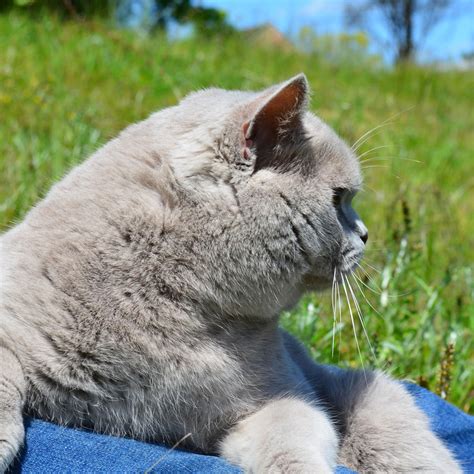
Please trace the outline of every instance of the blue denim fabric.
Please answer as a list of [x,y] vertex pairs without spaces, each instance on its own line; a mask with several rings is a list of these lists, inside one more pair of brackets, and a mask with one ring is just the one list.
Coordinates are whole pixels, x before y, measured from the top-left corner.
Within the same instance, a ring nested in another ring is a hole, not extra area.
[[[12,471],[18,473],[143,473],[149,470],[154,473],[211,473],[232,474],[242,472],[237,468],[216,457],[195,454],[179,450],[171,451],[166,447],[140,442],[134,440],[101,435],[83,431],[59,427],[50,423],[29,419],[26,423],[26,444]],[[429,416],[433,430],[442,439],[461,463],[466,473],[474,473],[474,417],[467,415],[426,390],[411,384],[405,385],[418,404]],[[337,470],[337,474],[349,474],[355,472],[340,465]]]

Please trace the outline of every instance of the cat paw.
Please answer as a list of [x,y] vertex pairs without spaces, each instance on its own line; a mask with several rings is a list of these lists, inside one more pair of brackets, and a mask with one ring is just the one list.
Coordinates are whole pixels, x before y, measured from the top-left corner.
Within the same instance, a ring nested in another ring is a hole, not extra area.
[[5,421],[0,419],[0,473],[4,473],[12,463],[20,448],[23,442],[24,436],[24,428],[22,420],[10,421]]
[[246,473],[258,473],[262,472],[275,474],[284,473],[309,474],[317,473],[328,474],[333,472],[336,459],[338,440],[334,427],[325,412],[308,404],[303,401],[294,399],[282,399],[270,402],[266,406],[247,418],[240,421],[230,432],[221,444],[221,455],[229,461],[243,468]]
[[339,462],[359,472],[382,472],[393,473],[404,472],[408,473],[415,472],[453,474],[462,473],[462,469],[442,441],[431,431],[428,418],[416,405],[413,399],[401,384],[379,374],[355,408],[348,422],[348,427],[339,454]]

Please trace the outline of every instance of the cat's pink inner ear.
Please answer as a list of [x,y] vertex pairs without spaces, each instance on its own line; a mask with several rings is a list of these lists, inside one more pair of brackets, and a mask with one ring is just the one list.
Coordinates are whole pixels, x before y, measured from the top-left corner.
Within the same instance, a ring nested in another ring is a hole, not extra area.
[[252,148],[254,143],[253,144],[253,140],[247,137],[248,131],[251,122],[245,121],[242,127],[243,146],[243,151],[242,151],[244,159],[248,160],[250,158],[251,154],[250,148]]
[[242,128],[245,140],[246,138],[247,140],[248,127],[249,129],[250,122],[246,121],[243,125]]
[[[259,102],[257,110],[246,129],[245,137],[253,139],[263,138],[268,139],[272,136],[277,136],[279,129],[283,126],[291,126],[293,122],[306,107],[309,91],[308,83],[306,77],[302,74],[300,74],[281,85],[264,92],[261,98],[256,99]],[[263,137],[257,137],[260,133]]]
[[245,145],[246,148],[251,148],[253,145],[253,141],[248,135],[248,131],[250,124],[248,121],[243,124],[242,128]]

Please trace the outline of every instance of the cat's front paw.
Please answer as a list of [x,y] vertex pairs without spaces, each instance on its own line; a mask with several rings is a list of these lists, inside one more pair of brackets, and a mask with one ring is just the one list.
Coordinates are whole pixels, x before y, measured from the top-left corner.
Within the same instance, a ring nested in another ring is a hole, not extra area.
[[267,473],[278,474],[282,473],[311,474],[317,473],[326,474],[332,473],[335,467],[338,444],[338,440],[334,427],[325,412],[300,400],[294,399],[282,399],[270,402],[257,412],[239,422],[230,432],[221,444],[221,455],[228,460],[244,469],[245,473]]
[[23,420],[7,421],[0,419],[0,473],[4,473],[12,463],[20,448],[23,443],[24,435],[24,431]]
[[448,449],[432,431],[427,417],[416,404],[414,400],[401,384],[379,373],[364,395],[357,403],[349,419],[347,428],[339,454],[339,462],[361,473],[383,472],[388,473],[411,472],[449,474],[461,473],[462,469]]

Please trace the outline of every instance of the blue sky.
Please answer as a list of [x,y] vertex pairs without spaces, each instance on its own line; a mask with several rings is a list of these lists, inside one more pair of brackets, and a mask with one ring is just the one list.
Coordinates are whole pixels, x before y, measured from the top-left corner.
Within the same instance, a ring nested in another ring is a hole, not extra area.
[[[283,33],[291,35],[297,33],[302,26],[311,26],[319,33],[335,33],[345,31],[343,11],[346,0],[201,0],[202,5],[217,7],[227,11],[231,23],[242,28],[250,27],[267,22],[271,22]],[[474,50],[474,0],[454,0],[446,17],[432,31],[428,38],[421,44],[419,57],[422,61],[443,60],[459,60],[462,53]],[[383,53],[386,59],[390,59],[390,53],[374,41],[372,49]],[[363,0],[353,0],[352,4],[359,3]],[[380,21],[374,18],[375,22]]]

